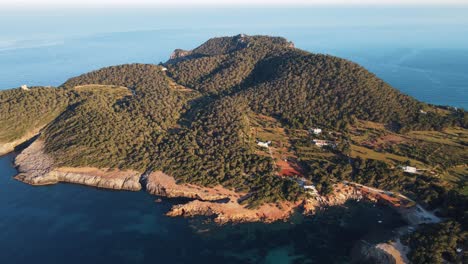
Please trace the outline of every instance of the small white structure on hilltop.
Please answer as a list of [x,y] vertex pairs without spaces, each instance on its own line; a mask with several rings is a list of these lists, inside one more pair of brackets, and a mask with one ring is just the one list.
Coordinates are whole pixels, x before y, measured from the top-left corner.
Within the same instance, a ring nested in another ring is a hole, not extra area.
[[24,85],[21,85],[21,89],[24,90],[29,90],[28,86],[26,84],[22,84]]
[[167,68],[165,67],[161,67],[162,72],[163,71],[167,71]]
[[417,173],[417,168],[409,166],[403,166],[402,168],[404,172],[411,173]]
[[322,133],[322,129],[318,128],[311,128],[310,131],[311,132],[315,134],[316,135],[318,135]]
[[304,185],[303,187],[305,190],[313,195],[318,195],[318,192],[315,186],[313,185]]
[[427,114],[427,112],[421,109],[420,110],[419,112],[422,114]]
[[268,148],[271,143],[271,141],[264,142],[260,141],[258,141],[257,144],[259,146]]
[[322,147],[323,146],[327,146],[329,145],[328,141],[324,140],[317,139],[313,139],[313,143],[314,142],[316,146]]

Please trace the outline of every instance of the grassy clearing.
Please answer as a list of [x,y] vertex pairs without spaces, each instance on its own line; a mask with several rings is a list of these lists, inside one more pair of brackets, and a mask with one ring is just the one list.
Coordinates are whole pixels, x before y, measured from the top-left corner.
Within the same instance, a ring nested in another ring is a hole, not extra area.
[[426,168],[426,164],[419,161],[413,159],[409,159],[408,157],[396,155],[394,154],[382,152],[378,152],[372,149],[362,146],[351,144],[351,157],[355,158],[359,156],[365,159],[373,159],[383,161],[394,166],[400,165],[408,160],[410,160],[412,166],[415,166],[419,168]]
[[131,90],[126,87],[113,85],[103,85],[93,84],[89,84],[87,85],[82,85],[76,86],[75,85],[74,90],[81,93],[92,93],[107,94],[111,94],[118,97],[131,96],[132,94]]
[[267,155],[272,157],[278,167],[279,174],[284,176],[297,175],[301,174],[301,169],[297,162],[297,158],[291,146],[291,140],[287,132],[275,118],[262,115],[254,115],[250,117],[251,125],[252,139],[257,139],[264,142],[271,141],[269,149],[257,146],[256,148],[259,155]]
[[468,172],[468,151],[465,149],[468,144],[468,130],[458,127],[454,127],[441,131],[414,131],[404,134],[399,134],[386,130],[382,124],[363,121],[359,121],[351,129],[351,138],[353,143],[351,146],[351,156],[355,157],[359,156],[363,158],[383,161],[394,166],[402,164],[409,160],[411,165],[421,169],[428,169],[435,172],[436,177],[440,178],[446,185],[450,185],[466,195],[468,194],[468,187],[466,183]]
[[415,131],[408,133],[409,138],[430,142],[443,144],[455,146],[461,146],[468,143],[468,130],[460,128],[452,128],[446,130],[442,132],[436,131]]
[[197,92],[197,91],[186,87],[177,83],[172,79],[168,77],[167,78],[169,85],[170,88],[176,90],[176,91],[192,93],[190,92]]
[[467,185],[468,166],[466,165],[463,165],[459,166],[455,166],[451,168],[447,169],[447,170],[440,174],[440,178],[449,184],[456,187],[457,190],[464,195],[468,195],[468,183]]

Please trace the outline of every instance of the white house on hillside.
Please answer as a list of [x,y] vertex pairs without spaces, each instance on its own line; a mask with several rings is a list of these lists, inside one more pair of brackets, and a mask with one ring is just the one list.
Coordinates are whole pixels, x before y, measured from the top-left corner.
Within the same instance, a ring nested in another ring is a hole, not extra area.
[[409,166],[403,166],[402,168],[404,172],[411,173],[417,173],[417,168]]
[[323,146],[327,146],[329,145],[328,141],[324,140],[317,139],[313,139],[313,143],[314,142],[316,146],[322,147]]
[[311,128],[310,131],[311,132],[315,134],[316,135],[321,134],[322,133],[322,129],[318,128]]
[[268,148],[271,143],[271,141],[264,142],[260,141],[258,141],[257,144],[259,146]]
[[307,191],[313,195],[318,195],[318,192],[315,186],[313,185],[304,185],[303,188]]
[[28,86],[26,84],[22,84],[24,85],[21,85],[21,89],[24,90],[29,90]]

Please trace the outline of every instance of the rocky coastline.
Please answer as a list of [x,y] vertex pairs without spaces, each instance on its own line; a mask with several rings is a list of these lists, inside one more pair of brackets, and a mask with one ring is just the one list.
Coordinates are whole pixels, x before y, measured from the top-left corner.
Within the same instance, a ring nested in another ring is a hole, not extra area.
[[185,203],[174,205],[166,215],[171,216],[181,216],[186,217],[201,216],[213,216],[216,222],[221,224],[229,222],[253,222],[257,221],[268,222],[288,219],[294,211],[300,209],[306,214],[314,214],[318,209],[333,206],[341,205],[351,199],[356,200],[365,199],[359,190],[353,186],[337,183],[334,193],[326,196],[318,195],[294,202],[286,201],[262,205],[257,208],[250,208],[242,202],[247,194],[233,191],[221,186],[203,187],[191,184],[180,184],[172,177],[160,171],[151,172],[143,176],[140,172],[129,170],[125,171],[86,167],[76,168],[56,166],[52,157],[44,152],[44,142],[38,139],[20,153],[15,160],[18,171],[15,179],[31,185],[48,185],[63,182],[79,184],[101,188],[120,190],[138,191],[142,189],[142,182],[147,192],[153,195],[169,198],[186,198],[191,200]]
[[88,168],[55,167],[53,159],[43,151],[43,142],[40,140],[36,140],[16,157],[15,162],[19,173],[14,178],[18,180],[33,185],[46,185],[55,184],[61,182],[65,182],[118,190],[127,190],[136,191],[141,190],[141,184],[139,183],[140,173],[135,171],[122,171],[106,169]]
[[[242,202],[247,194],[233,191],[221,186],[205,187],[183,183],[177,183],[174,178],[160,171],[150,172],[143,175],[139,172],[130,170],[123,171],[119,170],[85,167],[77,168],[55,166],[53,158],[44,152],[44,141],[37,139],[17,156],[15,162],[19,173],[14,178],[30,185],[47,185],[65,182],[116,190],[139,191],[144,187],[149,194],[166,198],[186,198],[190,200],[180,204],[173,205],[166,215],[172,217],[184,217],[207,216],[212,217],[217,224],[252,222],[263,222],[286,221],[295,211],[300,210],[306,215],[313,215],[323,208],[342,205],[351,200],[367,200],[371,202],[382,202],[382,196],[388,192],[353,183],[336,183],[331,194],[324,196],[317,194],[311,195],[307,198],[294,202],[285,201],[277,203],[264,204],[256,208],[250,208]],[[367,259],[379,260],[383,263],[408,263],[406,257],[407,249],[398,241],[368,246],[360,249],[359,254]],[[416,226],[421,223],[437,222],[438,218],[417,205],[406,207],[399,207],[393,206],[408,222],[412,226]],[[411,200],[405,196],[396,195],[403,200]],[[14,142],[7,145],[18,144]]]
[[9,142],[4,143],[0,143],[0,156],[5,155],[15,150],[15,148],[26,142],[30,140],[39,134],[40,130],[44,127],[40,127],[38,128],[33,130],[27,133],[20,138],[17,139]]

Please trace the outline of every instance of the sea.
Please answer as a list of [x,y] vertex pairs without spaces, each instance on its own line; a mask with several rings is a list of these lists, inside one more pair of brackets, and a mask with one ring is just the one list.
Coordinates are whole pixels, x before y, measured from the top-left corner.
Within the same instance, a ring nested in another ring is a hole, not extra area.
[[[192,49],[212,37],[235,35],[241,33],[252,35],[259,34],[283,36],[295,43],[296,47],[315,53],[331,54],[357,62],[397,89],[424,102],[468,109],[468,9],[464,7],[378,7],[236,8],[138,8],[102,9],[0,8],[0,89],[10,89],[25,84],[29,86],[42,85],[58,86],[69,78],[102,67],[127,63],[157,63],[166,61],[175,48]],[[299,212],[286,222],[214,225],[211,218],[171,218],[164,215],[170,207],[181,201],[165,199],[157,204],[155,197],[143,192],[111,191],[70,184],[35,187],[13,180],[16,170],[13,165],[16,152],[0,157],[0,263],[276,263],[350,263],[359,243],[377,243],[392,240],[395,230],[405,224],[398,214],[386,207],[360,202],[349,202],[343,206],[329,208],[309,217],[303,217]]]

